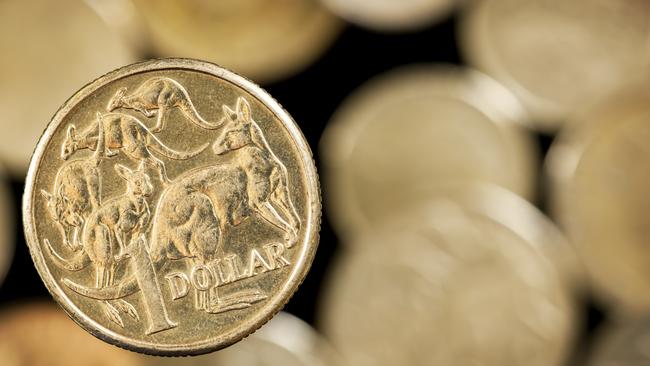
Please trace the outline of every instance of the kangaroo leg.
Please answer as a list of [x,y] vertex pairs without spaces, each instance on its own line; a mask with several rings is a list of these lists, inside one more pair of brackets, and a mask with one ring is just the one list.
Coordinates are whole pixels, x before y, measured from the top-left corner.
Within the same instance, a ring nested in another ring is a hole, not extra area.
[[154,133],[158,133],[164,129],[164,119],[167,111],[167,107],[163,105],[160,105],[159,109],[157,111],[157,116],[156,123],[154,127],[150,129],[150,132]]
[[163,162],[154,156],[150,154],[146,161],[146,163],[158,171],[161,182],[165,185],[166,185],[172,182],[171,181],[167,175],[166,168]]
[[260,214],[260,216],[272,225],[278,228],[284,232],[288,235],[293,232],[293,228],[280,216],[272,205],[268,201],[263,203],[255,206],[256,211]]
[[289,193],[286,184],[283,184],[279,187],[278,187],[271,197],[271,201],[277,204],[277,206],[281,212],[288,220],[295,235],[297,235],[300,228],[300,220],[293,206],[289,197]]

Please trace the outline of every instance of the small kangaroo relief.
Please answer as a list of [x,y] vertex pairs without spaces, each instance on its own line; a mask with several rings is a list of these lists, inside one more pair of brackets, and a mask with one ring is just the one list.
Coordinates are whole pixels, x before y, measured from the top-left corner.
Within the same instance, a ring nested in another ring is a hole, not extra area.
[[264,219],[286,233],[286,239],[290,248],[297,239],[301,223],[291,200],[288,187],[288,175],[285,167],[272,151],[257,123],[253,120],[250,106],[244,97],[238,97],[236,111],[225,105],[223,107],[226,120],[223,130],[212,146],[214,153],[220,156],[230,152],[236,156],[232,163],[247,176],[247,187],[248,205]]
[[119,108],[131,109],[139,112],[150,118],[157,115],[156,125],[149,131],[156,133],[162,131],[165,126],[165,116],[172,109],[177,108],[193,123],[201,128],[210,130],[220,128],[222,121],[215,123],[206,121],[197,111],[190,98],[188,93],[181,84],[171,78],[163,77],[155,77],[145,81],[134,90],[131,94],[127,94],[127,88],[125,87],[119,89],[109,102],[106,109],[111,112]]
[[[166,172],[165,164],[152,154],[152,150],[168,158],[178,160],[187,160],[199,154],[206,149],[209,143],[204,144],[194,151],[186,152],[176,151],[168,147],[149,131],[145,125],[135,117],[126,114],[116,113],[102,114],[98,112],[96,116],[96,121],[78,135],[74,125],[69,125],[66,138],[62,147],[61,157],[65,160],[77,151],[83,149],[98,150],[97,140],[101,134],[105,140],[104,153],[105,157],[113,157],[119,153],[113,149],[121,151],[128,157],[137,162],[143,162],[158,171],[160,179],[164,184],[170,182]],[[102,129],[98,128],[101,123]]]
[[[79,246],[83,249],[71,259],[65,259],[56,252],[47,241],[44,246],[57,265],[69,271],[80,271],[92,263],[95,269],[95,288],[100,289],[114,285],[114,278],[117,267],[128,255],[128,245],[131,241],[147,231],[151,215],[146,198],[152,194],[153,188],[149,177],[145,172],[145,167],[142,162],[137,170],[133,171],[120,164],[115,165],[116,172],[127,184],[127,190],[123,195],[106,200],[102,205],[92,212],[86,221],[83,230],[81,242],[74,245]],[[138,321],[139,317],[134,307],[123,299],[116,299],[112,301],[104,300],[103,303],[107,317],[120,326],[125,326],[119,312],[123,312]]]

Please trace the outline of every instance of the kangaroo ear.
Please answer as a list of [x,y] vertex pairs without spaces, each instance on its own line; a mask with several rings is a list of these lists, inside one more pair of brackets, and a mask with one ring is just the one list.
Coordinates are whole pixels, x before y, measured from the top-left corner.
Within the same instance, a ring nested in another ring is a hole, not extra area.
[[240,119],[244,121],[248,122],[252,121],[251,107],[247,101],[244,97],[239,97],[237,103],[237,112]]
[[231,120],[236,120],[237,113],[228,106],[224,104],[223,106],[222,104],[222,109],[225,116],[226,117]]
[[146,167],[145,162],[143,161],[141,161],[138,166],[137,171],[139,172],[143,172],[144,174]]
[[116,164],[115,167],[114,167],[119,176],[126,180],[128,180],[128,179],[132,173],[132,171],[128,168],[125,166],[120,164]]
[[101,112],[97,111],[96,114],[96,118],[99,120],[101,120],[103,116],[103,114]]
[[49,204],[53,197],[53,195],[48,192],[44,190],[42,190],[40,191],[43,197],[47,200],[48,204]]
[[76,132],[76,127],[73,125],[69,125],[67,131],[67,138],[70,139],[74,139]]

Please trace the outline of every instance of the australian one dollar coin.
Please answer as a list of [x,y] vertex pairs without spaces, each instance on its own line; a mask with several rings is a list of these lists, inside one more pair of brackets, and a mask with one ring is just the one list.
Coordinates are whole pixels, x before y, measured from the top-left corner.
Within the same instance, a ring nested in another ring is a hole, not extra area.
[[238,341],[264,324],[286,303],[307,273],[316,250],[321,210],[318,180],[310,149],[295,122],[270,95],[246,79],[210,63],[184,59],[170,59],[145,62],[118,69],[90,83],[71,97],[55,114],[35,149],[28,174],[23,205],[26,237],[36,268],[53,297],[79,325],[103,340],[131,350],[158,355],[191,355],[213,351]]

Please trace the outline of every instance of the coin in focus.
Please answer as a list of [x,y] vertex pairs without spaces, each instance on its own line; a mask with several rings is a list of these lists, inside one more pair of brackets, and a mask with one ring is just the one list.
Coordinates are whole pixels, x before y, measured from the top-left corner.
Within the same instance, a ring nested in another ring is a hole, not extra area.
[[382,31],[410,31],[425,27],[449,14],[455,5],[456,0],[407,0],[398,2],[390,0],[320,0],[324,5],[334,13],[355,24],[372,29]]
[[643,317],[638,319],[630,319],[609,325],[601,331],[595,343],[595,351],[590,358],[589,366],[644,366],[650,364],[650,318],[647,314]]
[[320,222],[320,194],[311,152],[295,122],[266,92],[246,79],[210,63],[185,59],[166,59],[131,65],[107,74],[81,89],[58,110],[38,143],[28,174],[23,204],[26,238],[37,270],[52,295],[75,321],[99,338],[128,349],[158,355],[184,355],[205,353],[230,345],[256,330],[282,308],[307,273],[315,252]]
[[147,364],[144,356],[129,352],[109,345],[96,339],[78,327],[56,306],[52,303],[46,302],[33,303],[17,304],[10,308],[4,308],[0,314],[0,360],[3,366],[109,366],[113,365],[128,366],[143,366]]
[[528,1],[512,0],[479,0],[470,2],[461,25],[461,45],[471,64],[499,80],[514,91],[535,118],[537,128],[548,131],[556,130],[575,109],[590,103],[601,95],[629,80],[647,74],[650,63],[650,50],[648,46],[648,25],[650,21],[650,2],[643,0],[615,1],[603,0],[532,0]]
[[516,98],[504,88],[489,78],[471,70],[450,66],[431,66],[419,65],[398,69],[369,82],[347,99],[335,114],[324,133],[320,146],[330,219],[340,236],[351,236],[368,228],[398,207],[403,207],[431,196],[432,192],[443,193],[448,182],[484,181],[500,185],[526,198],[531,198],[534,194],[535,168],[538,164],[537,149],[532,138],[521,124],[526,116]]
[[59,1],[39,0],[5,0],[0,3],[0,54],[5,55],[0,63],[0,110],[1,115],[0,124],[3,132],[0,137],[0,156],[11,173],[22,178],[27,168],[34,145],[45,128],[47,122],[61,102],[70,95],[70,91],[110,70],[136,60],[130,50],[121,40],[82,0],[63,0]]
[[647,213],[650,202],[648,187],[650,180],[650,151],[648,144],[650,137],[650,88],[645,86],[625,88],[573,117],[572,128],[561,133],[551,147],[547,160],[546,169],[551,182],[552,213],[564,228],[583,262],[599,298],[620,312],[643,312],[650,309],[650,257],[648,217]]
[[369,242],[349,247],[332,273],[323,303],[321,321],[326,335],[351,365],[472,365],[495,366],[520,365],[559,366],[564,361],[573,333],[573,310],[566,288],[550,263],[519,233],[476,211],[468,210],[452,201],[445,199],[391,220],[411,225],[394,229],[389,221],[359,239]]
[[209,60],[247,76],[258,82],[274,81],[298,71],[316,59],[330,45],[341,30],[341,22],[323,8],[318,1],[292,0],[222,0],[218,1],[194,0],[134,0],[135,4],[149,31],[155,52],[164,56],[183,56]]
[[342,366],[335,353],[323,338],[311,327],[299,319],[287,313],[279,312],[272,320],[256,333],[229,348],[211,354],[188,358],[155,358],[148,366],[200,366],[209,365],[250,366],[276,365],[291,366]]

